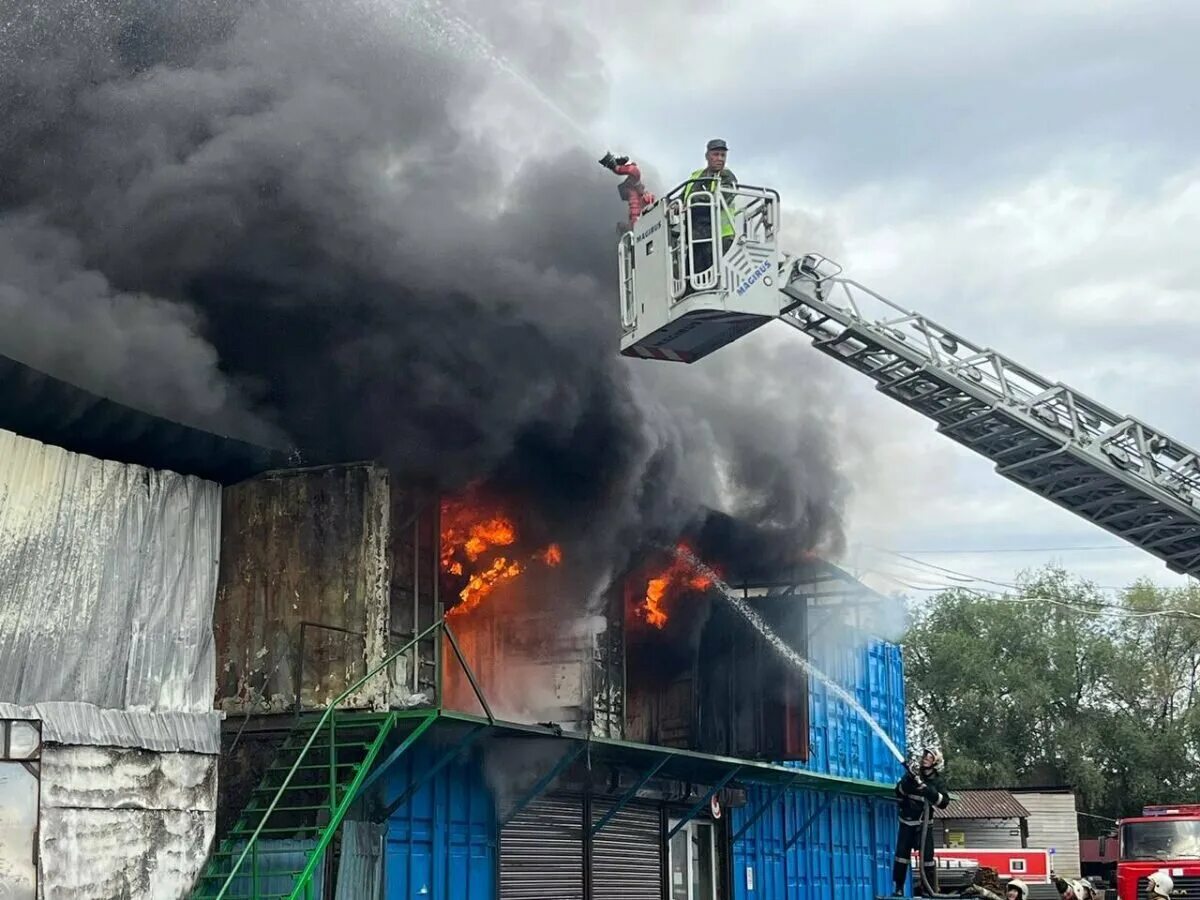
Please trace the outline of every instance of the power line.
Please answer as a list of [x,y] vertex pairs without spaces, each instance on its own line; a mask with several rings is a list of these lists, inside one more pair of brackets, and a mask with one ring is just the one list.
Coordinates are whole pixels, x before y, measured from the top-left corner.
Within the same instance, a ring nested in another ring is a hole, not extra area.
[[1074,603],[1057,598],[1032,596],[1016,596],[988,593],[971,587],[950,584],[932,585],[915,584],[878,570],[869,570],[868,574],[875,574],[911,590],[940,594],[962,591],[971,594],[978,600],[1024,604],[1048,604],[1087,615],[1129,619],[1159,618],[1192,621],[1200,621],[1200,613],[1180,608],[1165,608],[1150,610],[1138,610],[1112,604],[1083,602]]
[[945,548],[923,549],[907,549],[893,552],[916,554],[982,554],[1005,553],[1037,553],[1090,551],[1114,551],[1119,550],[1145,552],[1142,548],[1127,544],[1113,544],[1109,545],[1066,546],[1058,547],[1002,548]]

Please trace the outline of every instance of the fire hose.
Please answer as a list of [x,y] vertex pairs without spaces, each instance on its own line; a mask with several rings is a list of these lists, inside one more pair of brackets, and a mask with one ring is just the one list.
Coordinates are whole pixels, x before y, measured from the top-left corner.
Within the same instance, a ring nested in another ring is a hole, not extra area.
[[[919,862],[918,869],[920,881],[924,891],[924,896],[934,898],[956,898],[962,895],[937,893],[930,884],[926,873],[925,856],[926,841],[929,836],[929,829],[932,817],[932,804],[926,799],[923,809],[921,834],[919,845]],[[986,892],[997,900],[1001,900],[990,892]]]

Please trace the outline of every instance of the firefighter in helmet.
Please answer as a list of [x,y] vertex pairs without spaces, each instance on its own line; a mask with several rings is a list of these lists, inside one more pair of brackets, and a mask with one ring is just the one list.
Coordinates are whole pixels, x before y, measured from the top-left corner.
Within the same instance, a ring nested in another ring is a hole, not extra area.
[[1029,889],[1027,884],[1021,879],[1017,878],[1013,878],[1007,882],[1005,893],[1006,900],[1029,900]]
[[919,758],[911,762],[894,789],[899,802],[899,822],[896,853],[893,869],[893,879],[897,896],[903,894],[912,853],[919,849],[924,877],[915,879],[913,888],[920,888],[923,895],[926,882],[931,893],[938,893],[937,872],[931,823],[933,808],[944,809],[950,802],[942,777],[944,758],[941,752],[935,748],[925,748]]
[[1084,878],[1072,881],[1055,877],[1054,882],[1062,900],[1097,900],[1098,892],[1088,879]]
[[1158,871],[1151,874],[1148,878],[1147,895],[1150,900],[1171,900],[1171,896],[1174,889],[1174,882],[1170,875],[1163,871]]
[[615,156],[609,151],[598,162],[615,174],[626,176],[618,187],[618,192],[622,200],[626,202],[628,210],[628,219],[618,227],[623,234],[634,229],[643,209],[654,203],[655,196],[645,188],[639,166],[626,156]]

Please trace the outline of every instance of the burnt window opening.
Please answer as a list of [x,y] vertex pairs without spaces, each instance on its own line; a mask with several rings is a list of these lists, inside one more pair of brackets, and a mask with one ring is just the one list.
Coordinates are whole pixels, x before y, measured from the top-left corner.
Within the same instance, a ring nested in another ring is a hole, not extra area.
[[42,747],[41,722],[36,720],[14,719],[0,719],[0,808],[5,810],[4,820],[0,825],[0,896],[14,900],[35,900],[37,893],[38,852],[40,816],[40,764]]
[[[677,583],[663,591],[648,591],[648,586],[662,567],[653,565],[645,571],[631,573],[624,583],[625,697],[626,738],[635,741],[730,756],[771,761],[803,761],[809,759],[809,679],[727,603],[704,586]],[[791,650],[806,656],[807,596],[796,593],[779,594],[736,587]]]

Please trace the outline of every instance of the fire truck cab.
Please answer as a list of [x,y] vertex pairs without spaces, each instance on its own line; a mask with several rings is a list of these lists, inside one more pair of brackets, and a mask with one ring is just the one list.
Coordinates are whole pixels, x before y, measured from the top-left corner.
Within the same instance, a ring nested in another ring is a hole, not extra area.
[[1165,871],[1174,880],[1174,896],[1182,900],[1200,900],[1200,804],[1192,805],[1157,805],[1144,807],[1141,816],[1121,819],[1116,827],[1119,850],[1116,879],[1118,900],[1144,900],[1147,896],[1147,878],[1155,871]]
[[[684,182],[644,211],[634,230],[622,236],[618,249],[622,335],[621,352],[629,356],[692,363],[778,316],[787,298],[778,291],[788,271],[789,259],[780,253],[777,242],[780,219],[780,196],[771,189],[746,186],[712,192],[707,182]],[[735,235],[722,237],[723,225],[731,225]]]

